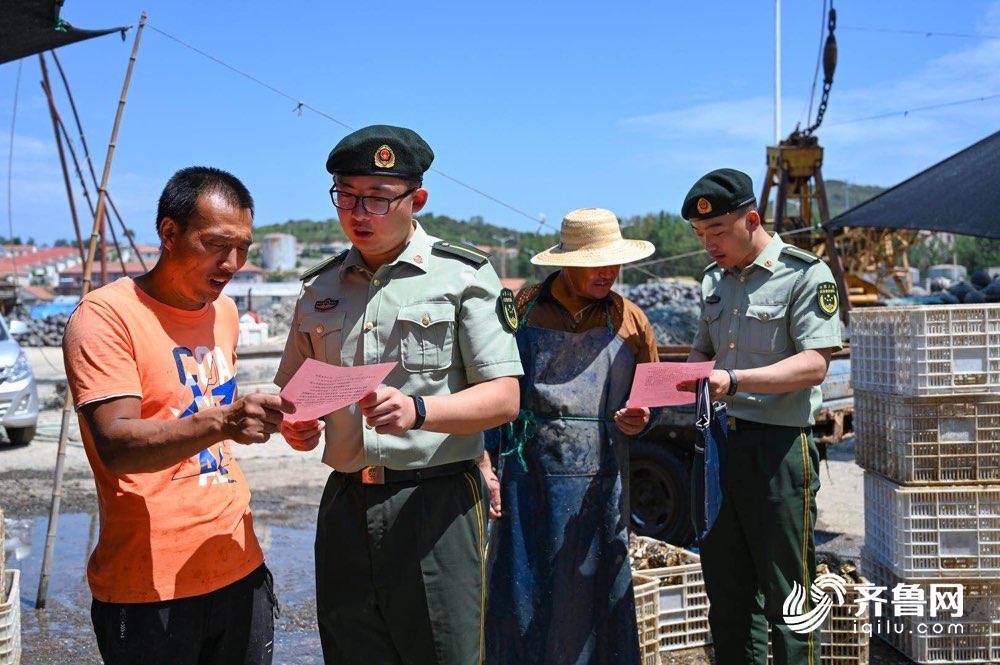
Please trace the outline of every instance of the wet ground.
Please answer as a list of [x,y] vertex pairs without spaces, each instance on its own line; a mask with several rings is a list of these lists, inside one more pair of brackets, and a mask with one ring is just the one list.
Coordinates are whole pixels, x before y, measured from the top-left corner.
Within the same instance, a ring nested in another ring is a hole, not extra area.
[[[48,515],[7,519],[8,566],[22,570],[21,594],[23,663],[27,665],[65,665],[66,661],[81,665],[100,665],[89,619],[90,596],[85,577],[86,562],[96,537],[97,519],[93,513],[74,512],[61,515],[46,609],[38,612],[34,607]],[[312,548],[314,507],[301,504],[290,511],[282,499],[255,498],[255,530],[275,579],[276,591],[282,607],[282,614],[276,624],[274,663],[284,665],[321,665],[322,659],[318,636],[315,629],[315,606],[313,598],[313,561]],[[663,665],[699,665],[713,662],[710,647],[664,654]],[[893,665],[911,662],[877,639],[872,639],[870,664]]]
[[[50,578],[46,610],[37,612],[34,606],[46,533],[47,515],[7,520],[8,566],[22,570],[21,593],[23,664],[64,665],[71,654],[73,663],[98,665],[102,662],[97,654],[89,617],[90,594],[85,580],[85,566],[96,535],[97,522],[96,515],[85,513],[61,514],[52,574]],[[318,636],[315,630],[315,606],[313,598],[312,527],[275,525],[268,521],[265,506],[259,506],[256,531],[275,579],[276,591],[282,607],[282,614],[276,625],[275,663],[306,665],[322,663]],[[302,517],[312,521],[312,511],[302,509]]]
[[[23,665],[100,665],[89,617],[90,596],[85,579],[86,563],[96,537],[96,501],[93,479],[72,417],[66,456],[66,472],[55,554],[46,610],[34,609],[46,532],[61,412],[50,408],[40,417],[38,437],[28,446],[13,447],[0,442],[0,504],[7,517],[7,567],[22,569],[21,594]],[[276,626],[275,665],[309,665],[322,663],[313,598],[313,540],[316,511],[328,470],[319,460],[319,450],[305,455],[291,450],[278,436],[265,445],[237,446],[234,451],[253,491],[254,526],[273,574],[282,612]],[[817,540],[819,547],[856,559],[863,537],[862,472],[853,462],[852,445],[835,447],[821,471],[823,487],[818,496]],[[55,384],[63,378],[59,351],[27,349],[40,383],[40,396],[52,404]],[[273,373],[273,359],[241,359],[242,393],[254,388],[249,381],[259,381],[258,390],[274,391],[262,382]],[[673,665],[700,665],[711,662],[711,647],[669,653],[663,662]],[[899,665],[911,662],[878,639],[871,640],[871,664]]]

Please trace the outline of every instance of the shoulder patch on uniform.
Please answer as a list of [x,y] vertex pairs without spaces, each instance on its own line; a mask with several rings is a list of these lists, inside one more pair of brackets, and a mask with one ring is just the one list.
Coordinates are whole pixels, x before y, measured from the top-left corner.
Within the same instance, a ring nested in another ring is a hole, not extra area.
[[443,240],[434,243],[432,248],[441,252],[467,261],[479,267],[485,264],[489,261],[489,255],[475,247],[464,243],[457,243]]
[[781,253],[787,254],[811,264],[820,260],[819,256],[813,253],[793,245],[786,245],[781,248]]
[[344,251],[319,263],[302,273],[299,277],[300,280],[305,280],[315,275],[316,275],[330,267],[338,264],[344,260],[350,251],[345,249]]
[[705,273],[710,271],[718,266],[717,262],[713,262],[709,264],[703,269],[703,273]]
[[497,303],[498,317],[505,330],[511,333],[517,332],[519,325],[519,319],[513,291],[507,288],[503,288],[500,292]]
[[817,300],[820,311],[829,318],[836,314],[839,308],[839,298],[837,286],[831,282],[825,282],[817,285]]

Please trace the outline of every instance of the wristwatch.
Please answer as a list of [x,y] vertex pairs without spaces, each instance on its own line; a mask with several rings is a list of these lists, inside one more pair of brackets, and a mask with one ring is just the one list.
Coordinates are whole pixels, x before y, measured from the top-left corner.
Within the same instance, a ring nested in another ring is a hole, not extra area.
[[736,394],[738,389],[738,382],[736,374],[733,369],[727,369],[730,381],[730,386],[727,392],[727,396],[732,396]]
[[411,429],[416,430],[421,428],[426,418],[426,412],[424,400],[419,396],[410,396],[414,404],[416,416],[414,423]]

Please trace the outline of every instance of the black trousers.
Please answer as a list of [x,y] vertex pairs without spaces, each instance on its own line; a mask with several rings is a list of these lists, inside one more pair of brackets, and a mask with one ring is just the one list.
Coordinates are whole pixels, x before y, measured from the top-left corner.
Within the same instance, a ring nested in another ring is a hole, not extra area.
[[477,665],[482,662],[485,585],[484,545],[488,504],[485,483],[478,469],[471,462],[464,471],[418,481],[367,486],[344,474],[332,472],[320,504],[315,549],[318,621],[325,662],[338,665]]
[[218,590],[206,594],[180,599],[147,603],[108,603],[93,599],[91,615],[100,653],[106,665],[272,665],[274,619],[277,609],[271,572],[262,565],[246,577]]
[[710,602],[709,621],[713,636],[716,665],[767,665],[768,623],[771,627],[774,665],[820,665],[820,630],[801,635],[791,630],[783,619],[783,604],[797,581],[806,591],[805,611],[812,609],[808,591],[816,573],[814,534],[816,515],[815,496],[820,487],[818,451],[809,430],[791,427],[767,426],[741,430],[738,423],[736,431],[729,434],[726,484],[721,510],[714,527],[702,544],[701,559],[706,590]]

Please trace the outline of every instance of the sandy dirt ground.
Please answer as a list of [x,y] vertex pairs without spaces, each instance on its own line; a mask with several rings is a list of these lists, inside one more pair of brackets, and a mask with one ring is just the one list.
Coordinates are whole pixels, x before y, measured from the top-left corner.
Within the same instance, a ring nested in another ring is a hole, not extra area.
[[[22,570],[21,593],[23,664],[28,665],[100,664],[91,628],[85,566],[97,534],[96,499],[91,472],[79,436],[75,415],[70,418],[70,435],[66,452],[65,477],[52,574],[46,610],[36,610],[35,603],[52,493],[52,481],[62,415],[56,390],[64,376],[59,349],[27,349],[39,382],[40,398],[49,405],[40,418],[37,438],[30,445],[17,447],[0,442],[0,503],[7,517],[7,566]],[[253,491],[254,526],[274,575],[282,612],[276,627],[275,664],[306,665],[323,663],[315,624],[313,542],[315,515],[329,469],[320,462],[318,450],[305,455],[291,450],[278,435],[265,445],[237,446],[235,453]],[[835,447],[822,467],[817,530],[818,548],[856,559],[864,539],[862,470],[853,463],[853,447],[848,444]],[[239,368],[242,394],[252,390],[276,391],[270,380],[277,362],[273,357],[253,358],[241,358]],[[664,654],[663,664],[692,665],[712,662],[710,646]],[[890,664],[911,662],[878,639],[872,638],[871,663]]]

